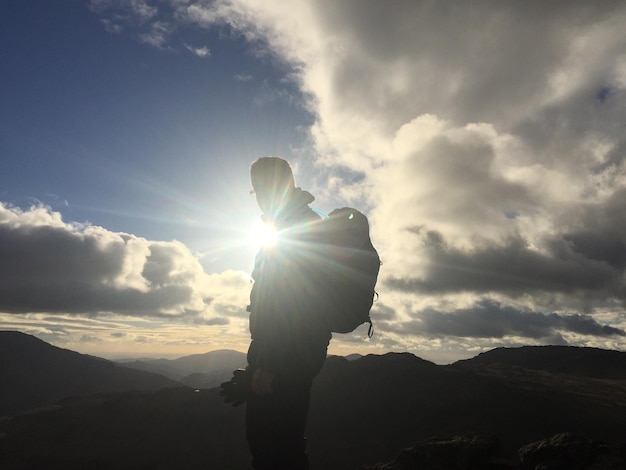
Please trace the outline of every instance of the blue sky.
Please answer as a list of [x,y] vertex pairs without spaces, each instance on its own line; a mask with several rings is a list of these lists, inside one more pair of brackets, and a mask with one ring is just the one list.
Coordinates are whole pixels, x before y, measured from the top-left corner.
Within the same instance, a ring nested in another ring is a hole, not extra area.
[[245,350],[249,338],[245,308],[259,213],[249,192],[248,165],[259,156],[280,155],[293,162],[299,184],[316,194],[316,207],[326,210],[353,204],[369,215],[373,240],[384,262],[377,289],[381,297],[372,310],[377,334],[367,341],[363,330],[333,338],[331,353],[409,351],[436,362],[447,362],[499,346],[559,344],[626,349],[626,33],[626,8],[621,1],[522,2],[343,1],[197,0],[26,0],[2,2],[0,13],[0,328],[27,332],[59,346],[109,357],[136,355],[180,355],[224,348]]
[[[3,71],[1,139],[2,167],[0,186],[3,201],[25,208],[38,201],[62,212],[65,220],[83,221],[153,239],[183,241],[196,251],[209,252],[216,239],[233,236],[228,232],[256,215],[253,201],[241,199],[247,196],[249,163],[259,156],[292,154],[291,149],[301,147],[307,135],[300,129],[311,122],[296,86],[288,81],[289,68],[275,57],[255,53],[238,33],[225,26],[199,31],[180,32],[166,48],[157,48],[133,39],[133,30],[113,34],[106,31],[102,15],[82,1],[52,2],[26,0],[3,5]],[[209,254],[202,262],[208,271],[248,267],[251,261],[230,252],[227,260]],[[187,46],[208,51],[204,57],[187,50]]]

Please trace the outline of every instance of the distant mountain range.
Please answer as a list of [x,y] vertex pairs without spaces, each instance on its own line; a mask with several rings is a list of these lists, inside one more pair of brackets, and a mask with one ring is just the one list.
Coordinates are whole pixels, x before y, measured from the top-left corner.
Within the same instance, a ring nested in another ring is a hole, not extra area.
[[[626,353],[599,349],[550,346],[498,349],[446,366],[439,366],[407,353],[372,355],[356,358],[329,357],[314,385],[308,432],[308,447],[313,469],[342,470],[393,460],[401,449],[434,436],[445,437],[473,433],[499,437],[505,453],[513,456],[521,446],[567,430],[591,439],[626,442]],[[21,402],[14,396],[32,387],[55,390],[59,397],[62,383],[75,397],[41,409],[0,418],[0,468],[23,469],[48,468],[177,468],[247,469],[249,461],[243,423],[245,406],[233,408],[222,403],[216,388],[197,391],[166,378],[53,347],[26,335],[0,333],[0,396],[2,404]],[[130,382],[115,379],[119,390],[90,391],[103,383],[94,376],[117,377],[118,372]],[[188,361],[204,363],[201,354]],[[175,373],[194,371],[187,366]],[[174,369],[187,362],[181,358]]]
[[230,379],[233,370],[246,367],[246,354],[231,350],[217,350],[207,353],[187,356],[172,360],[162,359],[146,359],[130,361],[119,361],[118,364],[130,368],[159,374],[194,388],[211,388],[217,386],[221,383]]

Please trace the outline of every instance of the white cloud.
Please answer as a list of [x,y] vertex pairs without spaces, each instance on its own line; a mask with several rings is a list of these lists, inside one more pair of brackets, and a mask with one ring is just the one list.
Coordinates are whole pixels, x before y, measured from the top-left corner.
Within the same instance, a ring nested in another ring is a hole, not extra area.
[[149,0],[90,0],[89,7],[94,11],[100,13],[110,10],[122,11],[127,15],[132,15],[143,21],[149,21],[158,15],[158,7]]
[[111,20],[107,19],[100,19],[101,23],[103,24],[106,31],[110,33],[113,33],[118,34],[122,32],[123,28],[121,25],[116,23]]
[[211,54],[209,48],[205,46],[195,48],[195,47],[187,45],[185,45],[186,49],[188,50],[195,55],[202,58],[209,57]]
[[170,47],[168,43],[176,26],[166,11],[160,10],[167,4],[148,0],[91,0],[88,7],[101,17],[100,20],[107,32],[117,34],[125,30],[131,32],[139,42],[161,49],[166,49]]
[[162,21],[157,21],[152,23],[147,31],[142,33],[138,36],[140,41],[142,42],[158,48],[162,48],[165,46],[172,31],[172,28],[166,23]]

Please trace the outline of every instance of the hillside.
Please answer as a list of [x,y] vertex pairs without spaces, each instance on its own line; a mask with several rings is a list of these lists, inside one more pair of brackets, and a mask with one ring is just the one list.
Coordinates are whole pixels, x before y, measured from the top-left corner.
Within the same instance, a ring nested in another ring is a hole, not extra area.
[[[577,433],[588,439],[626,442],[626,381],[526,369],[501,363],[478,371],[449,366],[439,366],[406,353],[365,356],[351,361],[340,357],[330,357],[314,385],[308,432],[312,468],[328,470],[356,469],[360,466],[392,461],[401,449],[435,436],[445,437],[473,433],[499,437],[505,454],[514,455],[521,446],[566,431]],[[249,469],[243,422],[244,407],[233,408],[222,403],[216,390],[169,389],[160,391],[112,394],[65,401],[61,406],[0,420],[0,467],[18,469],[51,468],[116,468],[123,463],[126,468],[188,468]],[[527,354],[524,349],[509,351],[510,356]],[[585,355],[586,349],[572,348],[571,353]],[[549,359],[554,350],[541,349]],[[600,357],[591,349],[589,357]]]
[[30,335],[11,331],[0,331],[0,416],[54,403],[69,396],[133,390],[156,390],[168,387],[181,387],[181,384],[156,374],[124,368],[106,360],[55,347]]
[[485,366],[501,365],[545,372],[604,379],[626,380],[626,354],[618,351],[589,348],[562,346],[525,346],[520,348],[499,348],[480,354],[473,358],[456,362],[451,366],[471,370],[475,370]]
[[[331,357],[315,383],[313,410],[309,424],[310,434],[324,437],[311,440],[311,450],[324,457],[333,455],[333,442],[341,442],[347,455],[361,455],[363,463],[391,460],[400,449],[434,436],[451,436],[474,433],[499,437],[506,452],[513,453],[522,445],[565,431],[577,432],[591,439],[624,441],[626,437],[626,381],[601,379],[510,368],[499,366],[504,372],[497,374],[435,365],[408,354],[390,354],[382,356],[367,356],[353,362]],[[329,460],[321,468],[342,468],[339,460]],[[550,348],[544,350],[549,356]]]

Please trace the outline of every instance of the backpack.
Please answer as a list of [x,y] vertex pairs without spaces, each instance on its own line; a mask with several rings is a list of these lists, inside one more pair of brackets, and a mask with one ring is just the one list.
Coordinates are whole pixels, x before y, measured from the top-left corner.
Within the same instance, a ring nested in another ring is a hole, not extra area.
[[373,336],[373,326],[370,316],[370,310],[376,296],[375,287],[381,263],[379,256],[371,241],[369,234],[369,224],[366,216],[355,208],[345,207],[333,210],[329,215],[316,211],[324,217],[316,226],[318,245],[318,257],[320,261],[320,272],[324,301],[324,307],[320,313],[326,328],[335,333],[350,333],[363,323],[369,323],[368,338]]

